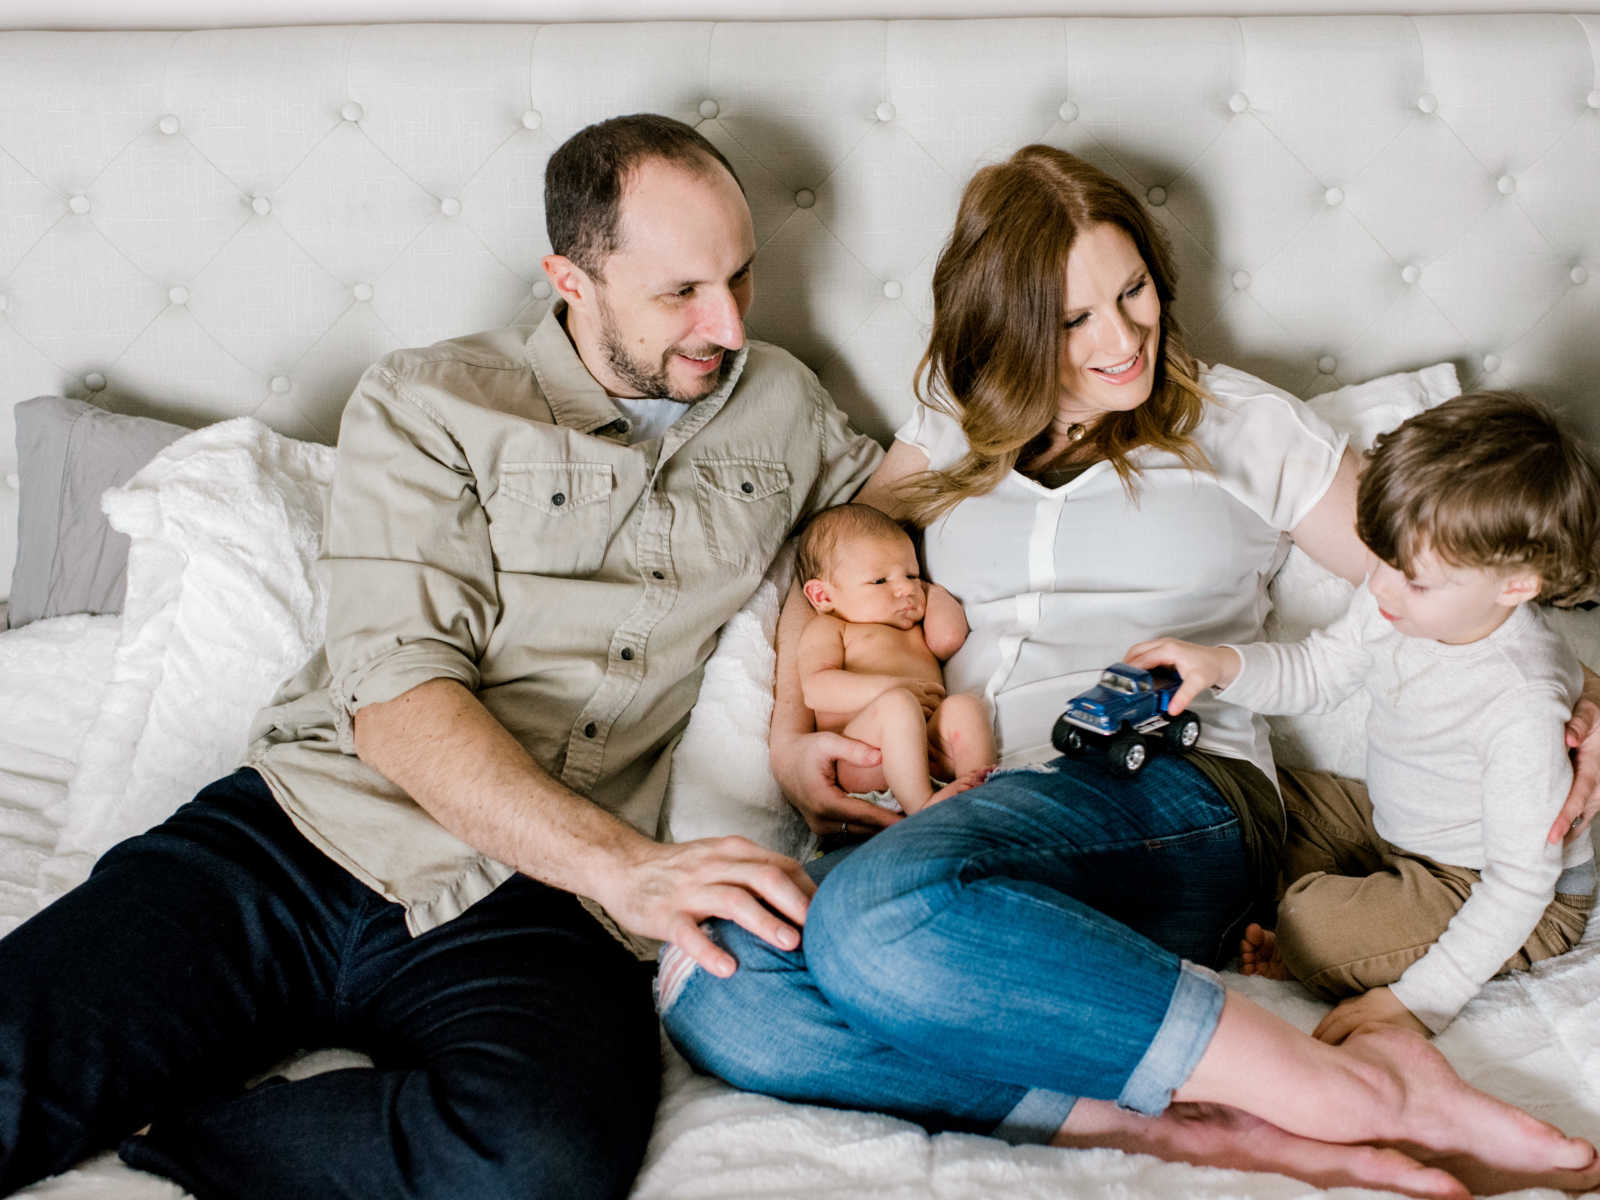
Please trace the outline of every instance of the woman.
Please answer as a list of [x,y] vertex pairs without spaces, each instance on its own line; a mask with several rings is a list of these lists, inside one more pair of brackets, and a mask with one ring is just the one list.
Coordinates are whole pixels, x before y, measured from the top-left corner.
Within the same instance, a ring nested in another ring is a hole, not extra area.
[[[708,931],[741,965],[729,979],[689,969],[671,948],[662,959],[661,1009],[668,1032],[691,1061],[742,1086],[800,1100],[894,1112],[936,1128],[994,1133],[1013,1140],[1132,1145],[1197,1161],[1247,1162],[1215,1152],[1240,1130],[1233,1116],[1195,1143],[1126,1113],[1163,1114],[1173,1099],[1217,1102],[1267,1117],[1290,1134],[1337,1143],[1400,1137],[1431,1152],[1472,1147],[1490,1168],[1569,1186],[1597,1178],[1593,1150],[1464,1087],[1426,1044],[1389,1030],[1362,1034],[1338,1049],[1315,1042],[1224,988],[1208,966],[1226,958],[1251,907],[1270,891],[1283,820],[1263,723],[1249,714],[1201,697],[1201,754],[1156,758],[1134,779],[1114,778],[1097,759],[1053,759],[1048,734],[1065,701],[1137,641],[1169,631],[1204,643],[1258,638],[1285,534],[1346,579],[1360,579],[1366,555],[1352,532],[1356,465],[1341,439],[1289,396],[1226,367],[1201,372],[1172,319],[1173,271],[1163,242],[1137,201],[1109,177],[1058,149],[1033,145],[973,178],[934,276],[935,323],[918,378],[921,403],[861,497],[922,525],[928,573],[963,600],[973,632],[945,670],[949,690],[981,691],[993,706],[1004,771],[817,867],[828,878],[810,907],[803,951],[781,952],[724,922]],[[841,812],[822,776],[792,672],[797,606],[788,605],[782,630],[773,762],[790,795]],[[1272,1130],[1267,1166],[1323,1179],[1333,1161],[1346,1177],[1429,1194],[1455,1194],[1456,1181],[1394,1154],[1354,1160]],[[834,828],[886,823],[858,804]],[[1440,1139],[1439,1104],[1469,1137]],[[1433,1118],[1406,1108],[1427,1093]],[[844,746],[831,756],[866,761]]]

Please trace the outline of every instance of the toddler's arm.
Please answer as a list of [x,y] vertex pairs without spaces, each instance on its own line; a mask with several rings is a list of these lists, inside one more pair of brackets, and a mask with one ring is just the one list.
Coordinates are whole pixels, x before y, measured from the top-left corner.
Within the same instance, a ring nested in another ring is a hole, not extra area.
[[936,584],[926,583],[927,594],[923,627],[924,638],[931,652],[942,662],[951,657],[963,644],[969,632],[969,626],[960,602],[944,588]]
[[1555,882],[1562,869],[1562,848],[1545,840],[1551,817],[1561,806],[1572,777],[1561,731],[1561,720],[1567,708],[1565,700],[1549,689],[1525,689],[1504,694],[1485,718],[1494,730],[1483,739],[1482,836],[1485,859],[1482,877],[1434,945],[1390,987],[1397,1000],[1435,1032],[1439,1032],[1524,943],[1554,896]]
[[[1208,685],[1222,688],[1221,698],[1260,713],[1310,713],[1330,711],[1365,682],[1370,664],[1366,639],[1387,629],[1368,590],[1363,586],[1357,589],[1346,611],[1327,626],[1296,643],[1261,642],[1208,648],[1168,639],[1140,643],[1130,648],[1126,660],[1134,666],[1173,664],[1184,678],[1170,711],[1179,712]],[[1202,678],[1191,681],[1191,670]]]

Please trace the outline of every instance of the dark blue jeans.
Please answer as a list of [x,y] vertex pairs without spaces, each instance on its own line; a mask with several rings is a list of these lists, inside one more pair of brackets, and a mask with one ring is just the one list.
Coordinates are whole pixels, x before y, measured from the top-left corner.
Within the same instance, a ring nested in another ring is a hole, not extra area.
[[[0,1193],[7,1193],[120,1142],[123,1159],[207,1197],[609,1197],[625,1195],[641,1159],[657,1102],[660,1056],[647,970],[584,913],[575,898],[518,875],[447,925],[412,939],[399,908],[361,884],[299,835],[253,771],[214,783],[162,825],[107,852],[86,882],[0,941]],[[243,1082],[297,1049],[326,1046],[362,1049],[376,1064],[242,1090]]]
[[998,772],[984,784],[924,810],[835,859],[820,860],[825,875],[809,911],[801,950],[781,952],[728,922],[710,922],[710,931],[741,963],[733,977],[719,980],[670,947],[661,958],[660,1005],[666,1030],[691,1064],[742,1087],[811,1103],[886,1111],[934,1128],[989,1133],[1015,1141],[1047,1141],[1081,1094],[1149,1113],[1161,1112],[1208,1045],[1222,1006],[1222,987],[1206,967],[1228,957],[1254,896],[1236,813],[1198,769],[1182,759],[1160,757],[1132,781],[1111,776],[1097,760],[1058,760],[1046,768]]

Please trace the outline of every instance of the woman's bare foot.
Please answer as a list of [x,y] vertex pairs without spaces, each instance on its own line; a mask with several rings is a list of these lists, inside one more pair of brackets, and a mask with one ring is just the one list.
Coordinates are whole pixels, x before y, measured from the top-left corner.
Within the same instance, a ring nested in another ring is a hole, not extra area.
[[933,793],[927,803],[931,804],[968,790],[984,782],[995,769],[992,764],[967,772]]
[[1250,923],[1244,932],[1240,945],[1241,973],[1279,980],[1286,980],[1293,977],[1279,956],[1275,933],[1255,923]]
[[1600,1187],[1600,1158],[1589,1141],[1565,1136],[1559,1129],[1465,1083],[1427,1038],[1388,1026],[1368,1026],[1349,1036],[1341,1048],[1366,1068],[1392,1103],[1392,1116],[1378,1118],[1383,1141],[1426,1164],[1444,1169],[1480,1195],[1538,1186],[1578,1192]]
[[1376,1189],[1420,1197],[1467,1200],[1469,1189],[1445,1170],[1423,1165],[1399,1150],[1335,1144],[1299,1137],[1246,1113],[1223,1105],[1174,1103],[1160,1117],[1143,1117],[1106,1101],[1079,1100],[1051,1144],[1072,1148],[1105,1147],[1151,1155],[1165,1161],[1283,1174],[1325,1189],[1348,1187]]
[[1542,1186],[1573,1190],[1600,1187],[1600,1161],[1593,1146],[1467,1084],[1428,1040],[1414,1032],[1380,1024],[1361,1026],[1336,1048],[1314,1040],[1237,993],[1228,993],[1211,1041],[1189,1077],[1175,1092],[1177,1099],[1225,1104],[1261,1116],[1289,1133],[1322,1141],[1396,1148],[1427,1166],[1440,1166],[1476,1192]]

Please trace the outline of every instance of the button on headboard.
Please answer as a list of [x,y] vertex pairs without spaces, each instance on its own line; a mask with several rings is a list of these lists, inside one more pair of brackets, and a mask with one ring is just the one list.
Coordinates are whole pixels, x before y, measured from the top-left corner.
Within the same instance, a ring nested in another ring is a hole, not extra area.
[[0,33],[0,589],[9,575],[16,467],[8,407],[34,393],[61,392],[189,423],[250,413],[295,436],[331,440],[343,402],[363,366],[389,349],[537,316],[547,304],[541,174],[548,153],[578,127],[609,114],[650,109],[694,123],[735,163],[748,192],[760,245],[752,332],[796,351],[866,430],[885,437],[912,404],[909,382],[930,321],[929,278],[963,183],[974,167],[1037,139],[1084,154],[1128,184],[1171,234],[1182,270],[1180,315],[1202,357],[1230,362],[1303,394],[1448,357],[1464,382],[1538,387],[1600,436],[1600,16],[1515,16],[310,27],[177,33]]

